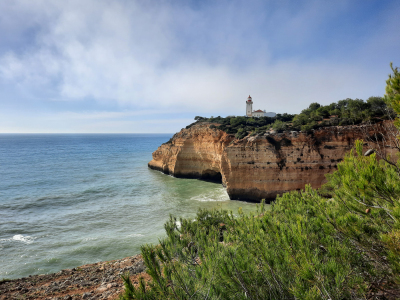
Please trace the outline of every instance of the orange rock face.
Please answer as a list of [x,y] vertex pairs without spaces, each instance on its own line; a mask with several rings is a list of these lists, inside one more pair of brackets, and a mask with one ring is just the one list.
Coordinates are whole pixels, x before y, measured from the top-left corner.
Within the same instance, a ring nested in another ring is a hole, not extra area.
[[209,125],[202,125],[194,126],[189,129],[184,129],[174,135],[172,142],[161,145],[153,154],[153,160],[149,163],[149,167],[177,177],[208,179],[208,180],[221,181],[221,163],[225,148],[236,138],[220,130],[214,129],[210,129]]
[[[163,144],[153,154],[153,159],[148,163],[149,167],[177,177],[196,178],[221,182],[226,188],[230,199],[235,200],[260,201],[261,199],[272,200],[278,195],[288,191],[304,189],[306,184],[310,184],[314,188],[318,188],[326,181],[325,174],[335,171],[338,164],[352,147],[356,139],[365,139],[367,133],[382,125],[375,125],[369,128],[365,126],[354,126],[328,127],[317,130],[310,134],[298,132],[288,132],[277,134],[266,134],[262,136],[247,137],[241,140],[234,139],[235,137],[215,128],[209,128],[210,124],[199,124],[183,130],[173,136],[172,143]],[[375,145],[365,145],[366,149]],[[378,128],[381,133],[383,128]]]

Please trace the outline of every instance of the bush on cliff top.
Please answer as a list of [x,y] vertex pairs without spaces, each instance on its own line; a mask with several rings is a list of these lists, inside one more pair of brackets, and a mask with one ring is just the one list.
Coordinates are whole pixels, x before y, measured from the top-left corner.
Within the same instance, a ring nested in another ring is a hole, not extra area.
[[[328,185],[333,193],[332,199],[323,198],[308,185],[304,191],[287,193],[277,199],[268,211],[262,203],[256,215],[246,215],[239,211],[239,217],[225,211],[199,211],[195,220],[180,219],[181,227],[177,226],[177,219],[172,216],[165,226],[167,237],[156,246],[148,245],[142,246],[142,253],[152,281],[146,284],[142,281],[137,289],[133,286],[127,274],[124,278],[126,289],[122,299],[365,299],[395,299],[399,293],[400,277],[400,162],[393,164],[377,159],[375,155],[362,156],[362,141],[357,141],[354,149],[346,156],[336,172],[328,176]],[[387,94],[386,99],[396,113],[400,115],[400,88],[398,82],[392,82],[393,92]],[[395,77],[400,81],[400,75],[394,71]]]
[[208,122],[222,124],[217,127],[229,134],[234,134],[243,137],[247,135],[238,134],[239,130],[249,133],[258,134],[263,133],[267,130],[273,129],[278,132],[282,132],[287,130],[309,132],[313,129],[330,126],[354,125],[367,122],[374,122],[396,117],[393,110],[387,106],[384,98],[380,97],[369,97],[366,101],[359,99],[352,99],[348,98],[329,105],[323,106],[318,103],[312,103],[299,114],[295,115],[287,114],[278,114],[274,117],[249,118],[244,116],[232,117],[232,116],[224,118],[219,116],[218,117],[206,118],[198,116],[194,117],[196,121],[186,127],[189,128],[194,125],[203,122]]

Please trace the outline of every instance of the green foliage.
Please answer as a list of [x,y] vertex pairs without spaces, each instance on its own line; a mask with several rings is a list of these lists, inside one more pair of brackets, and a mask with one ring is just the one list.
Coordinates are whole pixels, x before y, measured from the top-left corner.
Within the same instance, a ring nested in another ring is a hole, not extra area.
[[367,122],[373,122],[393,117],[392,111],[388,109],[384,99],[380,97],[369,97],[366,102],[360,99],[352,99],[348,98],[329,105],[323,106],[317,103],[313,103],[299,114],[294,117],[292,126],[292,130],[299,130],[307,132],[320,127],[343,125],[352,125]]
[[277,120],[272,124],[272,128],[276,131],[278,132],[282,132],[286,130],[287,130],[288,127],[286,122],[280,121],[281,120]]
[[217,128],[224,131],[229,134],[233,134],[241,139],[248,135],[251,132],[253,135],[265,133],[266,130],[269,129],[271,124],[277,121],[282,122],[288,122],[292,120],[294,116],[286,113],[284,114],[278,114],[275,118],[268,117],[252,118],[241,116],[235,117],[231,116],[224,118],[219,116],[215,118],[205,118],[197,116],[195,118],[196,122],[189,125],[185,128],[189,128],[196,124],[200,122],[216,123],[221,125],[210,125],[214,128],[219,127]]
[[[336,210],[329,213],[328,219],[339,233],[352,241],[354,247],[374,264],[374,271],[368,274],[372,277],[384,278],[392,276],[399,281],[398,275],[393,275],[400,271],[400,259],[396,249],[388,247],[393,240],[397,241],[400,223],[400,189],[398,168],[382,160],[377,160],[375,154],[363,157],[362,150],[363,141],[357,141],[355,147],[338,166],[338,171],[328,176],[328,185],[334,192],[334,198],[340,204]],[[383,257],[390,256],[390,262]]]
[[[391,87],[385,99],[378,97],[370,97],[365,102],[360,99],[352,99],[348,98],[325,106],[323,106],[316,102],[312,103],[298,115],[285,114],[278,114],[273,118],[268,117],[252,118],[244,116],[233,117],[231,116],[225,118],[219,117],[206,118],[198,116],[195,117],[196,122],[189,125],[185,128],[189,128],[199,122],[208,122],[221,124],[218,126],[213,125],[213,127],[234,135],[238,138],[243,138],[250,133],[253,135],[262,134],[271,128],[278,132],[288,131],[297,131],[310,132],[321,127],[334,126],[341,126],[359,124],[365,122],[373,122],[396,117],[388,99],[389,95],[398,95],[399,83],[395,79],[399,74],[396,68],[392,70],[396,74],[389,79],[391,83]],[[400,104],[397,105],[398,113],[400,113]]]
[[385,115],[387,112],[387,106],[384,99],[381,97],[371,97],[367,99],[367,103],[370,108],[369,113],[370,116],[373,117],[377,117]]
[[[389,75],[389,79],[385,82],[387,83],[386,88],[386,94],[384,98],[386,102],[394,111],[399,117],[400,113],[400,74],[398,67],[394,68],[391,62],[390,66],[393,72],[394,73]],[[399,129],[400,125],[400,119],[398,118],[395,123],[395,124]]]
[[316,129],[316,123],[314,122],[310,123],[309,123],[301,126],[301,131],[303,132],[307,132],[307,133],[312,131],[315,127]]
[[247,137],[247,133],[243,128],[239,128],[235,136],[237,139],[241,139],[245,137],[246,135]]
[[399,175],[395,167],[377,159],[374,155],[362,156],[362,141],[358,141],[355,147],[338,166],[338,171],[328,176],[333,198],[329,199],[322,197],[308,185],[305,191],[286,193],[272,204],[270,210],[265,211],[263,204],[256,215],[246,215],[239,211],[238,217],[225,211],[199,211],[195,220],[180,219],[181,226],[177,227],[177,219],[172,216],[165,226],[167,237],[157,246],[142,246],[142,253],[149,273],[154,280],[146,287],[134,288],[125,276],[126,289],[123,299],[336,299],[364,299],[370,290],[390,288],[393,284],[399,284],[400,258],[400,194]]
[[[146,285],[142,280],[136,289],[127,275],[123,276],[125,292],[120,299],[320,299],[365,299],[371,297],[371,291],[379,290],[384,292],[400,285],[400,188],[399,159],[397,166],[377,159],[375,154],[363,156],[363,141],[357,141],[354,148],[340,163],[336,172],[327,176],[328,182],[321,191],[332,196],[326,199],[308,185],[303,192],[284,193],[266,210],[263,202],[255,215],[244,215],[240,209],[237,216],[225,211],[200,210],[195,220],[180,219],[181,226],[177,226],[177,219],[171,216],[165,227],[167,237],[156,246],[148,245],[141,247],[148,273],[153,279]],[[384,107],[380,98],[374,97],[366,102],[343,100],[327,108],[314,103],[302,113],[317,117],[325,115],[327,110],[346,115],[351,121],[356,112],[350,113],[345,110],[362,112],[364,106],[374,107],[374,114]],[[389,77],[385,99],[396,113],[400,113],[399,84],[399,73],[392,67],[394,75]],[[238,121],[241,126],[236,134],[246,134],[246,125]],[[309,123],[301,124],[302,117],[296,117],[293,121],[307,127]]]
[[230,120],[230,124],[232,127],[236,127],[243,124],[243,125],[247,123],[247,119],[248,119],[250,118],[242,117],[234,117],[236,118],[231,118]]

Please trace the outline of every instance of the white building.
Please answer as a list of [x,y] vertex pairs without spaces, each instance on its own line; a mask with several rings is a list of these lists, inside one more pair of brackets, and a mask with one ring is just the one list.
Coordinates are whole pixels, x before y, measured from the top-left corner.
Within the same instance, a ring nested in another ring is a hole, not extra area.
[[252,106],[253,102],[251,96],[249,95],[246,102],[246,116],[251,117],[262,117],[266,116],[271,117],[275,117],[276,115],[276,113],[272,112],[266,112],[266,110],[257,110],[253,111],[252,108]]

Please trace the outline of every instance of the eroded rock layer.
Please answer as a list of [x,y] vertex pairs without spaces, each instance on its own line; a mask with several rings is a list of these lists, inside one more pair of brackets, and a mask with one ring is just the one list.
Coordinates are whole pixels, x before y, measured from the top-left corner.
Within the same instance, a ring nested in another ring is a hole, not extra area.
[[182,129],[179,133],[175,134],[171,142],[161,145],[153,154],[153,159],[148,163],[149,167],[177,177],[196,178],[220,181],[226,188],[231,200],[241,200],[260,201],[261,199],[272,200],[278,195],[288,191],[304,189],[306,184],[310,184],[314,188],[319,188],[326,180],[324,175],[337,169],[337,165],[353,146],[356,139],[364,139],[373,132],[384,132],[385,128],[384,124],[377,124],[372,127],[358,126],[327,127],[315,131],[311,134],[296,132],[289,132],[250,137],[238,140],[233,136],[215,128],[210,128],[210,124],[199,124],[187,129]]

